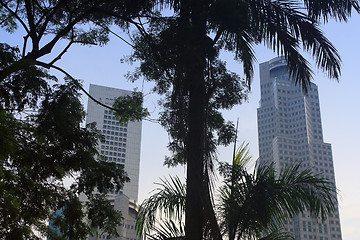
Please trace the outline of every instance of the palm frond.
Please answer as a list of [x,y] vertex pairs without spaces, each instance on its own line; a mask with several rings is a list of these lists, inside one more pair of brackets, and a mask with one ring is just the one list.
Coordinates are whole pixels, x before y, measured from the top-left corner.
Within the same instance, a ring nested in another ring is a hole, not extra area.
[[326,0],[304,0],[305,5],[308,12],[308,16],[313,19],[318,20],[322,18],[324,22],[328,22],[329,18],[334,18],[341,21],[347,21],[350,16],[352,12],[352,7],[359,13],[360,11],[359,2],[355,0],[334,0],[330,1]]
[[242,142],[240,146],[237,151],[236,155],[233,158],[233,166],[236,165],[241,167],[242,168],[246,169],[248,163],[251,161],[252,157],[250,154],[249,149],[249,145],[248,143]]
[[139,210],[136,225],[138,237],[144,236],[144,234],[149,232],[155,226],[156,216],[164,214],[166,218],[174,219],[179,222],[182,220],[185,208],[186,185],[176,176],[174,177],[170,176],[170,180],[166,179],[161,180],[161,182],[156,184],[160,186],[152,192],[156,192],[142,203]]
[[182,222],[178,223],[175,223],[175,222],[171,220],[166,220],[168,221],[162,221],[157,224],[158,225],[153,228],[153,233],[148,235],[147,234],[147,239],[154,240],[181,240],[185,239],[185,234],[184,227]]
[[339,55],[335,48],[319,29],[317,21],[315,21],[307,15],[301,9],[300,1],[254,1],[249,3],[249,16],[252,20],[247,31],[252,34],[253,38],[260,42],[264,42],[279,55],[284,55],[288,65],[288,69],[291,76],[295,83],[300,84],[305,92],[309,89],[311,79],[314,77],[308,61],[299,53],[301,43],[304,50],[310,53],[316,61],[317,67],[327,72],[329,78],[339,79],[341,72],[340,73],[341,60]]
[[282,231],[282,229],[276,229],[272,231],[264,236],[258,239],[261,240],[292,240],[294,239],[293,234],[288,232]]
[[[274,165],[258,166],[251,175],[245,170],[241,160],[247,151],[247,145],[243,144],[237,155],[238,159],[234,158],[234,166],[222,164],[221,171],[224,176],[224,184],[219,192],[219,202],[217,205],[217,210],[221,229],[223,234],[228,235],[231,240],[237,237],[246,237],[251,238],[270,229],[277,229],[291,217],[297,214],[309,211],[313,217],[320,217],[324,219],[334,212],[336,204],[336,190],[332,183],[317,174],[312,173],[310,169],[302,170],[299,163],[286,166],[278,172],[275,169]],[[278,233],[271,231],[269,236],[263,239],[289,239],[286,234],[278,232]]]
[[155,225],[157,215],[165,214],[165,216],[171,219],[175,219],[179,222],[181,222],[185,209],[185,205],[186,187],[177,176],[174,177],[170,176],[170,180],[166,179],[166,178],[159,183],[156,183],[159,187],[154,190],[155,193],[143,202],[140,207],[136,223],[137,233],[139,237],[145,236],[143,235],[149,232]]
[[286,166],[277,174],[273,166],[259,167],[256,173],[256,184],[254,185],[252,197],[262,202],[266,202],[266,205],[260,204],[251,207],[258,209],[258,213],[271,225],[275,226],[281,224],[291,217],[307,210],[315,217],[320,217],[324,219],[335,210],[336,202],[336,190],[332,183],[318,175],[313,174],[311,170],[300,170],[300,164],[296,164]]

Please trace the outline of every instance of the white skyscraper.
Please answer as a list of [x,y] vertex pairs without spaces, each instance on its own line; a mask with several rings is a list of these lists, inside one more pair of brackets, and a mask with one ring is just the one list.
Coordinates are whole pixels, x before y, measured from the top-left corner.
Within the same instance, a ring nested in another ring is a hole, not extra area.
[[[141,141],[141,132],[142,122],[140,121],[125,123],[122,127],[116,119],[113,112],[101,106],[90,99],[89,98],[87,109],[86,123],[96,122],[98,130],[101,130],[105,138],[104,142],[99,143],[99,150],[101,154],[106,157],[108,161],[115,162],[124,165],[125,170],[130,178],[130,182],[126,183],[121,192],[131,199],[137,201],[138,197],[139,172]],[[96,99],[109,106],[112,106],[116,98],[122,96],[130,95],[131,91],[124,90],[90,84],[89,93]]]
[[[311,83],[309,91],[305,96],[299,86],[295,86],[293,82],[289,77],[286,62],[283,58],[279,57],[264,63],[260,64],[260,73],[261,95],[260,106],[257,112],[258,118],[259,164],[266,164],[273,163],[278,170],[287,163],[300,161],[303,169],[308,168],[312,168],[316,173],[320,173],[335,185],[335,179],[332,155],[331,144],[323,142],[323,138],[319,102],[318,89],[316,85]],[[323,240],[338,240],[342,239],[338,209],[334,215],[329,217],[324,223],[316,219],[312,219],[308,213],[294,218],[286,224],[286,230],[294,233],[295,240],[306,240],[310,239]]]
[[[135,221],[138,208],[137,199],[138,201],[139,174],[142,121],[130,122],[120,125],[113,112],[89,99],[87,109],[86,124],[96,122],[97,128],[101,131],[105,138],[105,142],[99,142],[98,148],[101,155],[105,156],[108,161],[123,165],[125,170],[131,181],[126,183],[119,193],[112,192],[107,195],[114,209],[122,211],[123,220],[123,224],[116,228],[120,236],[112,239],[127,239],[136,240]],[[90,84],[89,94],[97,100],[109,106],[113,105],[115,99],[121,96],[131,95],[131,91]],[[100,239],[107,238],[107,235],[98,235],[100,236],[89,237],[89,239]]]

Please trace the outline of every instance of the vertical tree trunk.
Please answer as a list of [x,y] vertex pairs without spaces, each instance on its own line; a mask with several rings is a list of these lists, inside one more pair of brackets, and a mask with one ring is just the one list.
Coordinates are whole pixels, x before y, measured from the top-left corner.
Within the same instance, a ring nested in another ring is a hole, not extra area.
[[189,123],[187,168],[187,189],[186,204],[185,225],[186,239],[191,240],[197,240],[202,239],[203,217],[202,218],[203,209],[201,196],[203,180],[203,166],[204,150],[203,146],[204,140],[204,123],[205,119],[204,108],[204,98],[202,97],[204,92],[204,85],[200,80],[202,75],[198,73],[197,76],[193,75],[192,78],[193,82],[191,83],[190,90]]
[[198,240],[202,239],[203,231],[203,203],[201,194],[202,192],[204,168],[203,169],[205,138],[205,124],[206,118],[205,114],[206,98],[204,76],[204,71],[206,64],[206,57],[204,47],[204,42],[206,35],[205,22],[202,18],[202,0],[195,0],[191,1],[185,1],[190,7],[190,27],[187,42],[187,51],[185,51],[187,61],[185,64],[185,75],[186,81],[189,87],[189,128],[187,146],[187,191],[186,202],[185,227],[186,239],[191,240]]

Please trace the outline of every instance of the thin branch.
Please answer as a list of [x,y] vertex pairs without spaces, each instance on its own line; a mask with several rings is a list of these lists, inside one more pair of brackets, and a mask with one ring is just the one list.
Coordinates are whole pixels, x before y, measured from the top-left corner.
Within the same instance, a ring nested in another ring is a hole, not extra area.
[[[40,24],[43,19],[47,17],[48,17],[49,13],[48,12],[50,11],[45,11],[45,9],[37,2],[39,1],[34,1],[34,2],[38,7],[41,10],[42,14],[38,21],[37,21],[35,25],[36,27],[37,28]],[[45,25],[47,25],[46,23]],[[40,34],[39,35],[40,37]]]
[[47,69],[52,68],[53,68],[61,72],[72,80],[85,94],[86,95],[92,100],[96,103],[108,109],[113,111],[117,111],[116,109],[101,102],[96,99],[92,96],[82,87],[80,83],[67,72],[61,68],[57,66],[45,63],[40,61],[36,61],[36,65],[38,65],[47,68]]
[[[78,81],[67,72],[61,68],[57,66],[45,63],[44,62],[36,61],[36,65],[38,65],[47,68],[47,69],[52,68],[53,68],[61,72],[72,80],[80,89],[86,95],[92,100],[99,105],[108,109],[116,112],[118,110],[101,102],[96,99],[87,92]],[[155,123],[159,123],[159,120],[150,118],[144,118],[144,120]]]
[[216,34],[216,35],[213,40],[213,43],[211,44],[215,45],[221,36],[223,32],[222,28],[220,26]]
[[37,32],[34,20],[34,16],[33,12],[32,1],[28,0],[25,0],[25,6],[27,18],[30,29],[30,30],[29,34],[32,40],[33,44],[33,49],[38,50],[39,46],[39,41],[38,37],[36,33]]
[[50,10],[52,11],[48,11],[45,16],[46,16],[46,18],[42,26],[39,30],[39,36],[42,36],[44,33],[46,29],[46,27],[50,21],[51,19],[54,15],[59,7],[59,6],[65,1],[61,0]]
[[[8,20],[11,16],[10,15],[1,22],[0,21],[0,25],[1,25]],[[18,9],[19,3],[16,7],[15,13],[16,11],[17,13],[17,7]],[[10,2],[9,0],[8,2]],[[7,4],[7,3],[6,2],[6,4]]]
[[[149,44],[154,50],[153,52],[154,52],[156,56],[158,61],[160,62],[162,61],[161,57],[156,54],[157,52],[153,44],[152,45],[150,41],[151,37],[150,36],[142,26],[143,26],[141,22],[139,23],[136,22],[131,20],[129,22],[135,25],[139,31],[142,36],[144,36]],[[133,48],[145,54],[146,54],[145,52],[133,45],[129,42],[111,30],[107,27],[101,25],[97,23],[94,23],[98,26],[108,31]],[[166,72],[167,76],[171,79],[172,78],[171,74],[167,69]]]
[[93,44],[91,45],[96,45],[96,44],[89,42],[81,41],[77,41],[73,40],[74,36],[73,32],[74,32],[72,28],[72,33],[70,34],[72,34],[70,42],[68,44],[60,54],[52,60],[49,64],[52,65],[56,62],[62,58],[62,57],[67,51],[73,43],[87,44],[89,45]]
[[9,16],[6,18],[1,22],[0,21],[0,25],[1,25],[7,21],[9,21],[7,20],[11,18],[11,16]]
[[[158,52],[156,46],[152,43],[152,39],[150,35],[148,34],[144,28],[142,23],[141,22],[139,23],[132,21],[134,22],[132,22],[139,31],[140,33],[145,39],[149,45],[154,51],[152,52],[154,53],[156,57],[160,64],[163,60],[163,58],[162,58],[157,54]],[[166,69],[166,74],[171,80],[172,76],[168,69]],[[144,52],[140,50],[143,54]],[[137,50],[139,50],[138,48]]]
[[122,40],[124,42],[130,46],[135,49],[136,47],[130,43],[130,42],[126,40],[122,37],[108,28],[108,27],[100,25],[101,24],[95,23],[96,25],[104,29],[104,30],[108,31],[118,38]]
[[156,123],[159,124],[160,122],[160,120],[159,119],[155,119],[147,117],[143,119],[152,123]]
[[73,179],[77,184],[78,186],[79,184],[78,177],[77,177],[70,171],[67,173],[69,174],[72,179],[73,177]]
[[27,58],[31,58],[36,59],[45,55],[51,52],[56,43],[64,36],[78,23],[87,16],[87,14],[92,10],[90,7],[90,9],[77,17],[65,27],[58,32],[53,39],[39,50],[35,52],[33,51],[29,54],[28,54]]
[[[35,0],[31,0],[33,1],[35,5],[37,5],[39,9],[43,12],[43,17],[45,14],[45,17],[47,13],[41,5],[40,3],[39,5],[39,2]],[[42,16],[41,20],[43,18]]]
[[29,37],[29,35],[28,33],[25,37],[24,35],[24,42],[22,54],[22,57],[26,56],[25,55],[27,45],[27,41]]
[[62,57],[67,51],[74,42],[75,41],[71,40],[61,53],[50,62],[49,64],[52,65],[56,62],[62,58]]
[[30,34],[30,32],[28,28],[21,18],[18,16],[16,12],[15,12],[7,6],[7,4],[1,1],[0,2],[1,6],[2,6],[7,9],[10,13],[14,15],[15,17],[21,24],[27,33]]

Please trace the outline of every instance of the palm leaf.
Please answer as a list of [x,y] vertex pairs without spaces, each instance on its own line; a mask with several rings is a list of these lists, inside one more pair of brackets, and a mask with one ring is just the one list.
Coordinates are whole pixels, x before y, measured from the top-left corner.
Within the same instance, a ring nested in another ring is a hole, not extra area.
[[[336,190],[330,182],[318,175],[313,174],[311,170],[301,170],[299,163],[285,166],[280,172],[276,171],[273,165],[265,166],[259,166],[255,169],[253,174],[248,173],[245,168],[245,163],[250,161],[247,149],[247,145],[243,143],[233,161],[233,166],[222,164],[221,171],[224,176],[224,185],[219,192],[219,202],[217,209],[220,222],[220,226],[223,234],[228,236],[230,240],[243,237],[252,239],[260,233],[264,233],[270,229],[275,229],[285,223],[290,217],[308,210],[313,217],[320,217],[324,219],[334,212],[336,204]],[[286,239],[286,234],[270,231],[271,234],[263,239]]]
[[175,223],[175,222],[171,220],[166,220],[168,221],[162,221],[156,225],[153,229],[153,233],[149,235],[147,235],[147,239],[154,240],[180,240],[185,239],[185,234],[184,227],[182,223]]
[[170,180],[165,179],[158,183],[157,184],[159,187],[153,191],[155,193],[147,199],[141,204],[139,211],[136,224],[137,232],[138,236],[140,237],[144,236],[145,233],[149,233],[154,227],[156,222],[156,218],[164,213],[164,217],[176,220],[177,222],[181,222],[183,217],[185,206],[186,187],[177,176],[172,178],[170,175]]
[[238,149],[237,152],[233,158],[233,166],[235,166],[235,165],[246,169],[247,164],[251,161],[252,158],[250,154],[248,146],[250,144],[243,142]]

